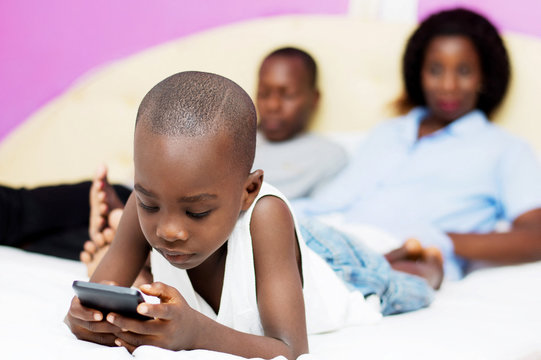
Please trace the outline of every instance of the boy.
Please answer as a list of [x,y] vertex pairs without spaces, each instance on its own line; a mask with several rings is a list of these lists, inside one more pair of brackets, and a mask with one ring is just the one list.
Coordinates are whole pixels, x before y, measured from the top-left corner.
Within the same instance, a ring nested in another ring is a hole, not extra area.
[[350,323],[373,321],[379,317],[358,292],[351,293],[317,255],[306,248],[284,198],[273,188],[263,183],[263,170],[250,171],[255,153],[256,115],[249,96],[235,83],[217,75],[195,72],[175,74],[156,85],[143,99],[137,115],[134,148],[135,188],[126,205],[114,240],[91,278],[92,282],[109,281],[130,287],[143,266],[151,249],[152,269],[155,280],[163,279],[175,284],[175,288],[160,282],[140,286],[143,292],[160,298],[161,304],[139,304],[137,312],[155,318],[147,321],[134,320],[111,313],[106,318],[98,311],[83,307],[75,296],[65,322],[78,338],[103,344],[123,346],[133,352],[139,345],[153,345],[175,350],[199,348],[225,352],[242,356],[271,358],[280,355],[293,359],[308,351],[307,332],[329,331]]

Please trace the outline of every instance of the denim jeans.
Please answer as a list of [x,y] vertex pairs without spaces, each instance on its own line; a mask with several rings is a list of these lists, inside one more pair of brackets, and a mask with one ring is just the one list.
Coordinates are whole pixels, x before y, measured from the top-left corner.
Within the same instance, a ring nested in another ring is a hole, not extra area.
[[303,218],[299,223],[300,231],[307,245],[327,262],[341,279],[352,289],[359,290],[365,297],[375,294],[380,298],[382,315],[388,315],[412,311],[428,306],[434,298],[434,291],[423,278],[393,270],[385,258],[380,254],[373,252],[361,243],[332,227],[310,218]]

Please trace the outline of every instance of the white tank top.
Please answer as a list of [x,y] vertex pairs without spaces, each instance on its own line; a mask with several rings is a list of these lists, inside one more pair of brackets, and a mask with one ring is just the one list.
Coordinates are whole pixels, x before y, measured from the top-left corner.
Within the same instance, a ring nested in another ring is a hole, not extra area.
[[[256,297],[256,285],[250,223],[253,210],[258,200],[265,196],[275,196],[283,200],[291,209],[289,203],[281,193],[269,184],[263,183],[261,190],[250,208],[241,214],[228,241],[224,278],[219,311],[218,315],[193,288],[186,270],[179,269],[173,266],[155,250],[151,254],[151,266],[154,279],[177,288],[191,307],[220,323],[236,330],[257,335],[264,335],[259,315]],[[300,232],[296,230],[302,262],[304,299],[308,334],[327,332],[351,325],[377,322],[381,317],[381,313],[365,300],[359,291],[350,291],[323,259],[306,246]],[[296,229],[299,228],[293,215]]]

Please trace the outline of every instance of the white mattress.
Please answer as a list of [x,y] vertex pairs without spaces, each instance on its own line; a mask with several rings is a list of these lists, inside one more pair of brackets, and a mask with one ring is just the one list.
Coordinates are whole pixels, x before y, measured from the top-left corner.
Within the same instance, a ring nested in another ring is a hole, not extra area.
[[[336,332],[309,337],[311,354],[302,356],[303,360],[326,359],[541,359],[541,262],[522,265],[478,270],[460,282],[445,283],[431,307],[420,311],[385,318],[378,324],[343,329]],[[6,247],[0,247],[0,306],[2,313],[0,324],[0,359],[131,359],[131,355],[122,348],[111,348],[77,340],[62,321],[72,297],[71,282],[76,279],[86,279],[85,267],[78,262],[29,253]],[[195,351],[173,352],[147,346],[137,349],[134,354],[136,359],[240,359],[234,356],[201,350]]]

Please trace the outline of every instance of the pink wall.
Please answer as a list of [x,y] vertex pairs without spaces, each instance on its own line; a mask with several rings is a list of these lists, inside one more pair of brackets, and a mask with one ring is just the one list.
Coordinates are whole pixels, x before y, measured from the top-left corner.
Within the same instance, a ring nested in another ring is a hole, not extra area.
[[33,1],[1,0],[0,8],[0,140],[33,112],[67,88],[75,79],[90,69],[105,62],[120,58],[157,44],[202,30],[229,23],[259,17],[285,14],[310,13],[337,14],[347,12],[348,0],[329,1],[323,0],[210,0],[200,1],[178,0],[101,0],[83,1],[61,0]]
[[478,11],[487,16],[500,30],[508,30],[541,37],[541,22],[539,18],[541,15],[541,0],[464,0],[460,1],[454,0],[419,0],[419,17],[422,19],[431,13],[446,8],[460,6]]
[[[206,29],[233,22],[260,17],[288,14],[345,14],[350,0],[210,0],[200,1],[178,0],[98,0],[86,1],[58,0],[36,1],[0,0],[0,140],[36,110],[63,91],[76,79],[90,69],[106,62],[132,54],[150,46]],[[476,8],[481,10],[505,30],[512,30],[534,35],[541,36],[541,23],[535,16],[541,14],[541,0],[475,0]],[[471,3],[473,1],[430,0],[419,0],[419,13],[422,18],[428,13],[441,8]]]

